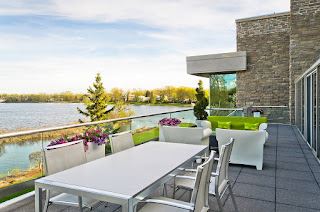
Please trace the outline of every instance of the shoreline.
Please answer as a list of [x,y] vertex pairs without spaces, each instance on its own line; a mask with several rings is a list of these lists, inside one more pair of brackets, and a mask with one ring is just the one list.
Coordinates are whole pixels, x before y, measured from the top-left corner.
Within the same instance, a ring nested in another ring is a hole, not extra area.
[[[193,104],[177,103],[152,103],[134,102],[124,102],[128,105],[141,106],[139,105],[156,106],[162,106],[185,107],[191,107],[192,105]],[[55,102],[0,102],[0,106],[2,104],[83,104],[83,102],[70,102],[62,101],[59,101]],[[110,105],[116,104],[113,102],[109,102]]]

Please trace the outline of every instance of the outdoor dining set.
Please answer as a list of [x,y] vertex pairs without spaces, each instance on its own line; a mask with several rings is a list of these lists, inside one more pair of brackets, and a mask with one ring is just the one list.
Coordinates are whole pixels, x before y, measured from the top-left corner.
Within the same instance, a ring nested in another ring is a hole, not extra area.
[[[51,206],[57,204],[78,207],[80,211],[87,210],[93,210],[96,204],[103,202],[116,204],[120,205],[123,212],[143,211],[142,212],[175,211],[182,212],[187,211],[202,212],[210,210],[209,198],[216,198],[219,210],[223,211],[223,205],[221,199],[226,193],[230,194],[236,212],[237,207],[228,176],[229,162],[234,141],[233,137],[219,149],[219,158],[215,151],[209,152],[208,145],[200,145],[171,142],[151,141],[135,147],[131,132],[115,133],[109,138],[111,146],[112,154],[107,156],[101,155],[97,160],[87,161],[82,140],[47,147],[44,151],[44,165],[46,176],[35,181],[35,212],[47,211]],[[189,202],[178,200],[175,194],[180,188],[190,192]],[[152,196],[157,189],[162,189],[163,195],[158,197]],[[173,189],[172,195],[167,192],[169,188]]]

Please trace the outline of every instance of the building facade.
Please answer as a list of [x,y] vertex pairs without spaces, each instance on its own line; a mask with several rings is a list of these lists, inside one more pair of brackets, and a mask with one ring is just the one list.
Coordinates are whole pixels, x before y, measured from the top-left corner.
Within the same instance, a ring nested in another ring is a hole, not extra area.
[[320,1],[298,0],[291,0],[291,11],[289,12],[236,20],[237,30],[237,51],[245,51],[247,54],[247,70],[242,72],[237,72],[237,106],[242,107],[254,105],[265,106],[281,107],[283,108],[282,113],[287,114],[281,118],[287,121],[293,123],[295,122],[295,80],[305,72],[320,56]]
[[295,123],[295,82],[308,68],[312,66],[320,56],[320,0],[291,0],[291,10],[287,12],[241,19],[236,20],[237,36],[237,52],[226,53],[210,55],[204,55],[187,57],[187,70],[189,74],[208,77],[218,74],[228,74],[232,73],[236,74],[236,83],[237,89],[236,106],[242,108],[257,108],[263,110],[270,120],[274,122]]
[[291,123],[296,125],[316,155],[320,158],[320,0],[291,0],[290,12],[286,12],[241,19],[236,20],[237,36],[237,52],[187,57],[187,73],[196,75],[208,77],[218,74],[236,74],[236,85],[237,89],[236,100],[236,106],[245,109],[250,116],[250,109],[261,109],[271,122]]

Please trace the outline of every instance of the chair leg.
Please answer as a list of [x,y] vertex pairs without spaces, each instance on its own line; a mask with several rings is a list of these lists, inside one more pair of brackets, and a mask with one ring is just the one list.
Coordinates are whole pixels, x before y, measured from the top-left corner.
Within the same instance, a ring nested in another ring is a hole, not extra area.
[[167,197],[167,188],[165,182],[163,185],[163,196],[166,197]]
[[82,197],[80,196],[78,196],[79,212],[83,212],[82,199]]
[[233,203],[234,205],[235,211],[238,212],[238,210],[234,195],[231,187],[231,184],[229,184],[228,189],[229,187],[229,192]]
[[50,199],[50,191],[48,190],[46,190],[46,198],[45,196],[46,200],[45,198],[45,203],[43,211],[46,212],[47,212],[50,202],[49,203]]

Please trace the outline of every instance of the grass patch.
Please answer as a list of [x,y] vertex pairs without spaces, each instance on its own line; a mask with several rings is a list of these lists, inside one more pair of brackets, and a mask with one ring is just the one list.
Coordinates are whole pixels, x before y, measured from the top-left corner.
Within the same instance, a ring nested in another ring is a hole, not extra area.
[[9,200],[17,197],[30,192],[34,190],[34,187],[30,187],[32,188],[28,188],[12,194],[2,198],[0,198],[0,203],[2,203]]
[[151,140],[159,137],[159,128],[157,127],[149,129],[148,129],[144,131],[140,132],[135,132],[137,133],[133,134],[133,138],[135,145],[141,144]]

